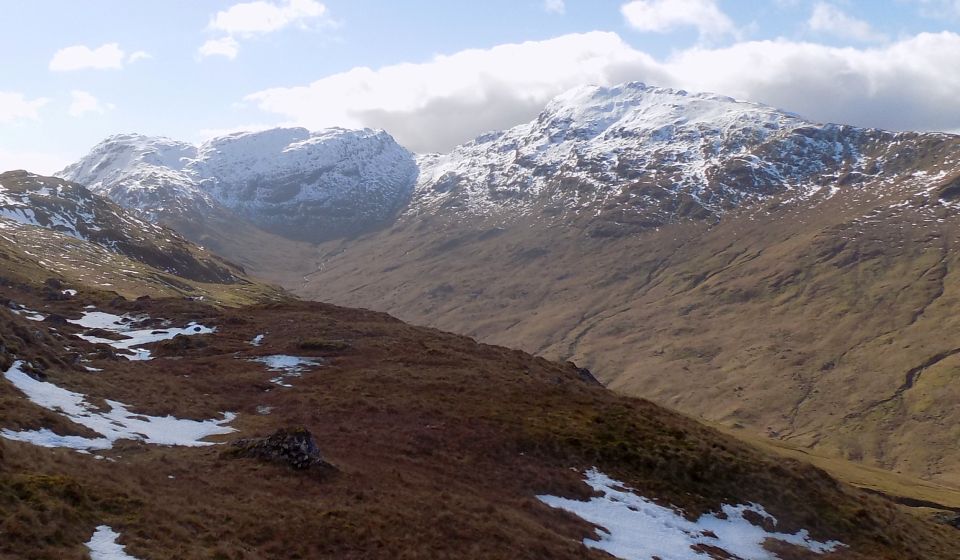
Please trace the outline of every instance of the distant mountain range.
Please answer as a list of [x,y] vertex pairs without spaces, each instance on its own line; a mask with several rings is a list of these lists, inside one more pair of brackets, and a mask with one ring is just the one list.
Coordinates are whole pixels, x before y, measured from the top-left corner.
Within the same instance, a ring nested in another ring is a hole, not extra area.
[[412,156],[382,132],[284,129],[217,138],[198,148],[166,140],[127,136],[110,138],[62,174],[178,230],[261,276],[311,298],[387,311],[405,319],[587,365],[612,387],[730,426],[838,456],[953,483],[960,456],[940,424],[960,422],[948,374],[958,343],[951,335],[960,181],[960,136],[936,133],[901,133],[814,122],[770,107],[710,94],[697,94],[630,83],[618,87],[580,87],[554,99],[533,122],[484,135],[447,153]]

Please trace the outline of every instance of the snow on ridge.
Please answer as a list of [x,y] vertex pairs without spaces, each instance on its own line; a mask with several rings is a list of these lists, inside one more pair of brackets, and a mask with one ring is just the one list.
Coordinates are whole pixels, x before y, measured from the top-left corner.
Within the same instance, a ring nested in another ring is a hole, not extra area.
[[60,413],[71,421],[95,432],[102,437],[88,438],[80,436],[61,436],[46,428],[29,431],[0,430],[0,436],[10,440],[26,442],[43,447],[62,447],[85,451],[110,449],[117,440],[128,439],[158,445],[199,447],[215,444],[202,440],[210,436],[227,434],[237,430],[226,425],[235,420],[235,413],[225,412],[222,419],[213,419],[201,421],[181,419],[169,415],[162,417],[131,413],[126,405],[116,401],[104,399],[110,410],[102,411],[90,403],[86,395],[70,391],[48,382],[36,380],[23,370],[25,362],[18,360],[4,373],[4,377],[38,406]]
[[[880,184],[885,163],[897,157],[896,151],[883,150],[910,135],[813,122],[778,108],[711,93],[697,93],[630,82],[614,86],[581,86],[562,93],[548,103],[536,119],[504,131],[486,133],[444,154],[411,155],[383,130],[279,128],[218,136],[196,146],[172,140],[134,135],[112,136],[60,175],[88,185],[125,206],[143,211],[153,220],[175,212],[206,213],[219,206],[271,232],[312,241],[348,236],[388,222],[402,209],[407,216],[463,210],[474,215],[512,217],[536,214],[549,207],[551,217],[584,212],[658,212],[669,218],[677,212],[659,196],[659,188],[716,216],[734,207],[782,195],[794,200],[830,198],[837,190],[824,185]],[[684,215],[704,215],[695,209]]]
[[776,520],[758,504],[722,505],[722,514],[705,514],[692,523],[675,510],[659,505],[648,499],[636,494],[622,483],[611,478],[594,468],[585,472],[585,481],[595,491],[604,495],[581,501],[547,495],[538,496],[539,500],[552,507],[568,511],[602,528],[599,532],[599,539],[584,539],[584,545],[605,551],[613,556],[627,560],[648,560],[655,557],[664,560],[710,560],[711,555],[693,548],[698,545],[706,545],[723,550],[735,557],[753,560],[777,560],[778,556],[763,548],[763,543],[769,538],[804,548],[816,554],[831,552],[845,545],[837,541],[820,542],[812,539],[805,529],[794,533],[770,532],[749,522],[743,514],[750,512],[769,520],[776,526]]
[[648,193],[666,192],[690,198],[712,215],[720,215],[730,208],[780,195],[806,199],[822,190],[828,199],[836,190],[823,191],[824,185],[847,180],[844,189],[888,180],[881,172],[886,161],[900,157],[894,147],[906,134],[834,124],[819,124],[774,107],[709,93],[692,93],[633,82],[610,87],[580,86],[555,97],[535,119],[504,131],[486,133],[446,154],[418,155],[420,174],[412,203],[405,214],[411,216],[454,208],[475,215],[510,219],[522,215],[540,216],[545,207],[555,216],[614,208],[612,214],[663,210],[662,197]]
[[[113,135],[98,144],[82,159],[58,172],[55,176],[82,183],[92,190],[98,190],[103,184],[114,180],[135,163],[181,171],[187,161],[196,157],[197,147],[190,144],[162,137],[152,137],[133,133]],[[77,181],[74,177],[84,176],[85,181]]]
[[[28,189],[17,191],[0,184],[0,218],[5,218],[21,224],[48,228],[78,239],[85,239],[79,230],[82,221],[89,216],[69,212],[57,205],[52,205],[45,201],[37,203],[33,198],[44,199],[51,199],[55,197],[67,198],[79,203],[81,202],[74,192],[72,197],[65,192],[64,185],[55,185],[55,191],[45,184],[38,189]],[[31,178],[39,176],[31,173],[24,173],[20,178]]]
[[[13,175],[14,185],[0,186],[0,217],[26,225],[44,228],[84,241],[91,241],[114,251],[113,239],[103,239],[100,233],[108,227],[134,241],[144,234],[159,234],[163,232],[159,226],[145,222],[125,212],[117,212],[115,208],[84,187],[72,184],[65,179],[44,177],[29,172]],[[132,231],[119,226],[130,227]]]

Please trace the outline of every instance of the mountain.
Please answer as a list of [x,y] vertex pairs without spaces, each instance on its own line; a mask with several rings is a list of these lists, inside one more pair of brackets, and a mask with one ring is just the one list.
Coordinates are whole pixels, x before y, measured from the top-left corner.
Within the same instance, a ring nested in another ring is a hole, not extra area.
[[[78,182],[128,208],[137,210],[152,220],[178,225],[212,218],[223,223],[242,220],[264,231],[298,240],[318,241],[362,233],[388,222],[408,200],[418,171],[413,156],[382,131],[333,129],[311,132],[298,127],[237,134],[210,139],[198,147],[167,139],[128,134],[110,137],[95,147],[85,158],[61,171],[58,176]],[[190,233],[196,238],[205,232],[195,224]]]
[[838,188],[871,190],[874,185],[896,183],[918,171],[941,171],[916,155],[919,150],[932,159],[949,146],[948,135],[898,134],[839,125],[820,125],[769,107],[711,94],[699,94],[630,83],[610,88],[580,87],[554,99],[535,120],[506,131],[487,134],[446,154],[420,157],[421,174],[409,212],[439,214],[456,209],[484,218],[490,224],[527,217],[563,225],[583,221],[587,234],[600,237],[628,235],[686,218],[712,220],[735,208],[759,204],[775,196],[780,201],[829,199]]
[[947,427],[960,420],[953,405],[958,397],[949,382],[958,346],[950,334],[958,285],[957,196],[960,173],[960,137],[935,133],[899,133],[812,122],[771,108],[721,97],[630,84],[613,88],[581,88],[554,100],[536,120],[504,132],[485,135],[444,155],[421,156],[421,175],[411,203],[391,227],[357,239],[328,242],[320,247],[316,268],[290,287],[302,296],[390,312],[403,319],[586,365],[611,387],[750,434],[758,434],[817,453],[956,484],[960,458]]
[[[219,302],[251,302],[284,297],[278,290],[249,278],[241,268],[191,243],[169,228],[150,223],[80,185],[58,178],[41,176],[24,171],[0,172],[0,259],[6,263],[3,281],[29,284],[49,280],[52,286],[69,286],[70,292],[80,285],[94,286],[100,289],[111,288],[119,294],[130,296],[151,295],[206,297]],[[62,297],[61,292],[48,289],[50,297]]]
[[[719,558],[955,559],[960,535],[953,527],[837,481],[808,464],[764,452],[646,401],[620,396],[600,386],[586,370],[426,328],[412,327],[383,314],[295,300],[239,307],[220,307],[181,298],[124,299],[85,285],[74,298],[51,300],[34,285],[0,285],[0,295],[18,308],[0,309],[0,554],[5,558],[212,558],[610,558]],[[38,321],[34,312],[59,319]]]

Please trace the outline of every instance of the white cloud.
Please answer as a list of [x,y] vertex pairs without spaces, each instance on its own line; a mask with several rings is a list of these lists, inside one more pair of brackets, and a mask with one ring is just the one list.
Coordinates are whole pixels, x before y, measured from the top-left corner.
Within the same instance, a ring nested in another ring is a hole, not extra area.
[[736,32],[733,22],[716,4],[715,0],[635,0],[622,5],[621,11],[628,24],[636,30],[647,32],[666,32],[683,27],[695,27],[702,37],[718,37]]
[[960,126],[960,75],[953,69],[960,68],[960,35],[950,32],[919,34],[882,47],[864,48],[834,48],[816,44],[793,42],[784,40],[747,42],[720,49],[693,48],[678,55],[666,63],[673,84],[690,89],[716,91],[737,97],[759,101],[794,111],[816,120],[901,130],[945,130]]
[[222,56],[231,60],[235,59],[239,51],[239,43],[231,37],[225,37],[218,39],[212,39],[205,42],[198,50],[198,57],[203,58],[214,56]]
[[589,82],[605,83],[620,82],[635,76],[639,68],[650,68],[649,76],[659,78],[652,58],[631,48],[614,33],[593,32],[517,44],[506,44],[487,49],[471,49],[447,56],[437,56],[422,64],[400,64],[377,69],[360,67],[324,78],[302,87],[276,88],[251,94],[244,99],[254,102],[263,110],[279,114],[310,128],[333,126],[370,126],[387,129],[409,148],[420,151],[445,149],[487,130],[510,126],[536,115],[549,99],[566,89]]
[[54,55],[49,64],[49,69],[53,71],[69,71],[87,69],[122,69],[125,59],[125,53],[117,43],[109,43],[93,49],[84,45],[75,45],[58,50]]
[[566,8],[564,0],[544,0],[544,10],[549,13],[561,15],[565,13]]
[[224,36],[206,41],[198,50],[198,57],[222,56],[232,60],[238,55],[240,46],[237,37],[248,38],[278,31],[293,25],[306,27],[308,21],[318,21],[329,23],[324,17],[327,11],[326,6],[314,0],[285,0],[281,3],[261,0],[251,2],[239,3],[215,14],[211,19],[208,29],[227,33]]
[[50,100],[46,98],[39,98],[30,100],[20,93],[0,91],[0,123],[8,123],[24,119],[35,120],[39,120],[39,109],[46,105]]
[[114,104],[100,102],[96,97],[88,92],[74,89],[71,93],[71,102],[67,112],[74,117],[81,117],[89,113],[103,114],[115,108]]
[[847,14],[837,7],[824,2],[819,2],[815,5],[807,24],[811,30],[830,34],[838,37],[851,39],[864,42],[878,42],[886,40],[886,36],[876,31],[868,22],[858,19]]
[[298,87],[276,88],[254,93],[244,98],[265,111],[280,115],[286,123],[315,128],[335,126],[384,128],[414,152],[445,150],[484,131],[505,128],[534,118],[550,98],[569,88],[587,83],[607,85],[633,80],[696,91],[711,91],[785,108],[812,119],[900,130],[952,130],[960,126],[960,35],[950,32],[915,35],[877,48],[839,48],[788,40],[740,42],[724,48],[694,47],[660,61],[630,46],[614,33],[594,32],[538,41],[462,51],[417,64],[409,63],[374,69],[359,67]]
[[274,32],[291,25],[302,24],[308,20],[322,17],[326,11],[326,6],[314,0],[286,0],[280,4],[263,0],[235,4],[226,10],[218,12],[212,19],[209,26],[213,30],[222,31],[232,35],[253,35]]
[[127,63],[132,64],[138,61],[152,58],[152,55],[145,51],[140,50],[132,53],[127,57]]

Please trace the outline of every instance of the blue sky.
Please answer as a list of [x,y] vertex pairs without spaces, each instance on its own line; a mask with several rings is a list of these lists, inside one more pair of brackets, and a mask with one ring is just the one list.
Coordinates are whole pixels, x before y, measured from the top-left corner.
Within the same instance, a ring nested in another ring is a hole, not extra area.
[[485,1],[261,0],[251,2],[179,0],[0,0],[4,23],[0,45],[0,168],[26,168],[47,174],[77,158],[106,136],[121,132],[141,132],[197,142],[217,133],[281,125],[369,127],[384,128],[413,151],[444,150],[485,130],[507,127],[532,118],[552,96],[577,85],[639,80],[658,85],[715,92],[779,106],[818,120],[897,129],[960,130],[960,0],[631,0],[489,0]]

